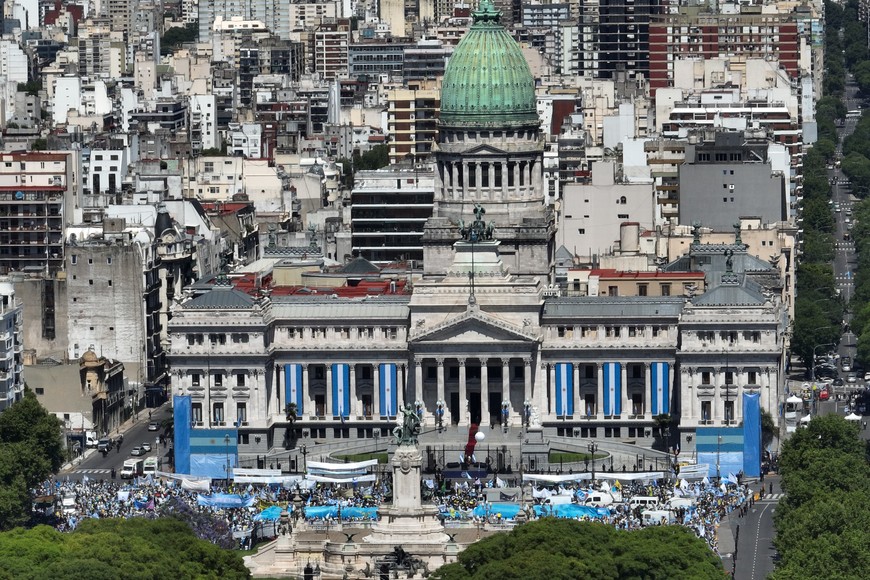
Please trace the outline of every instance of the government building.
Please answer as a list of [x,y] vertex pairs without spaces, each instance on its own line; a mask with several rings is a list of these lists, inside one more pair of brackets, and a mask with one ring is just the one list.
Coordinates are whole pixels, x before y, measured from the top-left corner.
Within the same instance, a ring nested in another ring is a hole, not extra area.
[[362,256],[340,266],[327,267],[317,249],[266,248],[257,272],[233,272],[197,281],[174,307],[168,325],[176,436],[176,471],[224,478],[229,465],[255,466],[258,457],[279,463],[304,445],[389,436],[402,406],[412,406],[435,436],[455,437],[477,426],[538,431],[544,436],[621,441],[645,439],[665,414],[679,426],[667,446],[691,452],[698,429],[741,425],[744,395],[753,395],[776,419],[787,346],[788,310],[779,268],[748,254],[739,236],[730,244],[702,244],[697,236],[686,255],[645,279],[643,292],[576,296],[556,280],[553,203],[543,188],[543,145],[535,103],[534,80],[517,43],[506,33],[491,2],[484,0],[474,15],[475,22],[455,50],[444,76],[435,160],[434,212],[424,225],[422,271],[377,268]]

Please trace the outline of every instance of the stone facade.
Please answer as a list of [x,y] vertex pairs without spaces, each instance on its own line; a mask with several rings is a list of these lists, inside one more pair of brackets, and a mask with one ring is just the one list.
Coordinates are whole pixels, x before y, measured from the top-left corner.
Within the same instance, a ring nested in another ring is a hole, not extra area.
[[[679,420],[682,434],[690,436],[698,426],[737,424],[743,419],[739,400],[743,392],[761,392],[762,407],[775,416],[783,374],[785,314],[778,296],[764,297],[745,276],[724,273],[720,284],[700,296],[560,297],[541,278],[512,276],[499,257],[499,242],[456,243],[454,262],[443,277],[418,280],[411,294],[345,299],[327,295],[287,296],[261,294],[257,299],[223,284],[188,299],[174,309],[170,330],[173,394],[192,397],[194,429],[237,428],[242,465],[258,455],[294,448],[298,440],[364,439],[393,429],[400,405],[412,405],[426,426],[462,429],[475,425],[542,430],[544,435],[632,440],[653,429],[660,414]],[[685,452],[690,438],[679,442]],[[293,418],[287,406],[295,403]]]

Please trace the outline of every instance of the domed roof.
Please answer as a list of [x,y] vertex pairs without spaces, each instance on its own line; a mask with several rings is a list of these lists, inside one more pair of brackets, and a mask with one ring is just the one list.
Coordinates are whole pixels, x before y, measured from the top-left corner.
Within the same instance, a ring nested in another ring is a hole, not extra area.
[[511,127],[540,123],[536,109],[535,84],[528,64],[518,44],[499,23],[500,14],[489,0],[481,0],[479,10],[473,12],[474,23],[453,52],[443,78],[440,111],[440,124],[446,126],[489,127]]

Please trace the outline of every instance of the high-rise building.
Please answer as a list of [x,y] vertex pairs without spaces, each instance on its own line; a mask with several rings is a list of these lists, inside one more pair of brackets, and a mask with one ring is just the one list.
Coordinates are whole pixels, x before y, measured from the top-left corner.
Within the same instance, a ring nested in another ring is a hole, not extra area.
[[801,42],[797,21],[791,14],[763,14],[749,7],[739,13],[729,14],[700,13],[687,10],[665,16],[652,23],[649,30],[649,74],[650,88],[653,95],[656,89],[673,86],[674,74],[674,61],[681,59],[710,59],[728,56],[733,62],[743,62],[751,58],[777,61],[793,80],[799,75],[800,48]]
[[3,281],[0,285],[0,337],[4,337],[0,344],[0,411],[6,409],[22,396],[24,385],[22,361],[22,308],[20,302],[16,299],[13,284]]
[[649,70],[649,25],[652,17],[660,12],[664,2],[660,0],[580,0],[580,22],[576,32],[575,42],[563,44],[577,54],[577,73],[586,78],[617,79],[618,73],[647,77]]
[[23,272],[52,274],[62,269],[64,257],[64,243],[63,239],[65,198],[71,191],[73,168],[69,155],[62,153],[10,153],[0,155],[0,273]]

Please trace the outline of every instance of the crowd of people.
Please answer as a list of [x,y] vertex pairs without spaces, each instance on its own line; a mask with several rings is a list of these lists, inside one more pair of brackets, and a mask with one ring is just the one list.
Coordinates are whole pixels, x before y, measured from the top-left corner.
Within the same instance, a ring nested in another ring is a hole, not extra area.
[[[54,526],[60,531],[73,531],[82,520],[89,518],[111,518],[156,517],[165,503],[174,499],[182,502],[195,512],[210,514],[225,522],[232,532],[246,532],[253,528],[253,518],[259,510],[255,507],[221,508],[198,504],[199,492],[184,489],[173,480],[153,480],[149,478],[141,478],[138,484],[128,483],[119,483],[109,480],[92,481],[85,478],[81,481],[46,481],[34,492],[38,496],[54,495],[58,499],[53,515]],[[212,491],[221,492],[220,488],[215,487]]]
[[[506,489],[504,482],[494,477],[487,480],[439,481],[437,486],[424,481],[424,489],[436,504],[445,519],[467,521],[476,525],[502,523],[513,519],[520,508],[528,519],[559,513],[552,498],[558,496],[574,505],[588,506],[592,494],[605,495],[611,499],[576,519],[595,520],[627,531],[662,522],[643,519],[645,509],[670,509],[669,521],[688,527],[717,551],[717,528],[722,518],[735,509],[743,511],[753,497],[748,485],[731,482],[711,483],[707,480],[664,486],[656,482],[598,483],[595,487],[586,482],[539,485],[529,490]],[[33,492],[37,495],[58,497],[54,520],[57,530],[72,531],[84,518],[158,517],[162,507],[167,501],[178,500],[195,512],[216,517],[240,537],[249,536],[258,513],[268,504],[290,506],[298,493],[304,503],[306,513],[300,514],[311,522],[347,523],[376,520],[379,516],[375,510],[390,498],[389,482],[378,481],[369,486],[342,486],[318,483],[307,489],[266,486],[235,488],[214,484],[205,496],[223,493],[236,493],[243,497],[257,499],[246,507],[219,507],[201,504],[200,492],[184,489],[176,480],[141,478],[134,482],[94,481],[48,481]],[[630,501],[635,496],[658,498],[658,506],[641,508]],[[493,488],[498,488],[498,506],[514,505],[513,515],[492,506]],[[678,507],[665,507],[672,498],[685,498]]]

